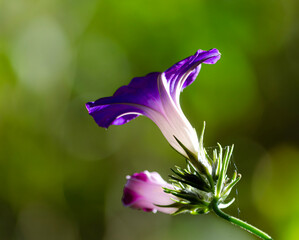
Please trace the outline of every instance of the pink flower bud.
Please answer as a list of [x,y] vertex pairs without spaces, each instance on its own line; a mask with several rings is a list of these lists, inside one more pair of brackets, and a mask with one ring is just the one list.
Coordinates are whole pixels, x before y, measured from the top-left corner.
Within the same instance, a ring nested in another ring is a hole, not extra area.
[[147,212],[155,212],[159,211],[164,213],[171,214],[175,212],[178,208],[160,207],[155,205],[169,205],[175,202],[171,199],[177,199],[176,197],[170,194],[164,192],[162,187],[173,189],[172,185],[164,181],[160,175],[156,172],[151,172],[145,171],[140,173],[136,173],[131,176],[127,176],[127,182],[124,188],[124,192],[123,194],[122,201],[125,206],[137,209],[141,209]]

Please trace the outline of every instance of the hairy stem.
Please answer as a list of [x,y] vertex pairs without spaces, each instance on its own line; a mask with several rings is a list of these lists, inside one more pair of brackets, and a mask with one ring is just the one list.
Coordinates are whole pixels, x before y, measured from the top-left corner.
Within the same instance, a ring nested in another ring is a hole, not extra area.
[[250,224],[247,223],[235,217],[229,215],[220,210],[218,206],[218,202],[219,201],[215,200],[212,202],[212,206],[215,213],[220,217],[230,222],[231,223],[236,225],[259,237],[262,239],[267,240],[273,240],[268,234]]

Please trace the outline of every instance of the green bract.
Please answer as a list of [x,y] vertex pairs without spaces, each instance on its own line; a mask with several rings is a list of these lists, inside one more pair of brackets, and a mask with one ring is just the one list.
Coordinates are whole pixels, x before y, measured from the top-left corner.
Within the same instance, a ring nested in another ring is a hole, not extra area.
[[[174,174],[169,177],[175,189],[164,188],[164,191],[178,197],[173,204],[163,207],[174,207],[179,209],[173,214],[178,214],[184,212],[188,212],[192,214],[198,214],[207,213],[213,209],[216,204],[220,209],[228,207],[234,202],[234,198],[230,199],[228,198],[232,189],[240,179],[242,176],[235,171],[230,179],[227,175],[227,171],[233,150],[233,146],[223,149],[219,143],[218,148],[213,151],[213,156],[209,156],[206,150],[203,146],[203,138],[205,126],[204,125],[200,140],[200,150],[199,157],[204,158],[209,161],[202,161],[193,154],[177,139],[177,141],[185,151],[188,158],[186,158],[187,164],[186,170],[177,166],[172,170]],[[207,166],[202,162],[208,162],[210,166]]]

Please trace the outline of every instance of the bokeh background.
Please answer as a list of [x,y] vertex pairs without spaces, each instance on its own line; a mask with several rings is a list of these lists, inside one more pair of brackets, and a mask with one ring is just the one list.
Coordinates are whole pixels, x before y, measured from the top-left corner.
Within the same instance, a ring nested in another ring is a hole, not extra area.
[[249,1],[223,0],[171,0],[125,0],[0,0],[0,240],[96,240],[141,239],[145,240],[214,239],[232,239],[247,240],[255,238],[212,214],[196,216],[187,215],[171,216],[158,213],[154,214],[124,208],[120,201],[126,175],[145,170],[158,171],[166,180],[174,164],[184,166],[184,161],[169,146],[156,126],[147,118],[141,117],[123,126],[113,126],[107,131],[98,127],[85,110],[85,102],[111,95],[119,86],[127,84],[134,76],[142,76],[153,71],[163,71],[176,62],[192,54],[198,49],[218,48],[222,54],[221,60],[215,65],[204,65],[196,81],[181,94],[181,104],[185,114],[200,134],[204,120],[207,122],[205,145],[210,150],[219,142],[223,145],[236,144],[231,169],[237,168],[243,177],[235,192],[236,202],[226,211],[261,228],[277,239],[297,240],[299,236],[299,177],[299,127],[299,90],[299,6],[297,0],[253,0]]

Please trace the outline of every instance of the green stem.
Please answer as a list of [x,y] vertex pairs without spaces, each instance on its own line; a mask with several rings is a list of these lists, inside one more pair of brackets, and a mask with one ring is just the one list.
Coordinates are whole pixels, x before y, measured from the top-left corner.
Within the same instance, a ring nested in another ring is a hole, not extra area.
[[273,240],[270,236],[261,230],[239,219],[229,215],[225,213],[221,210],[219,209],[217,200],[216,199],[212,202],[212,206],[215,213],[220,217],[248,231],[253,234],[254,234],[262,239],[267,240]]

